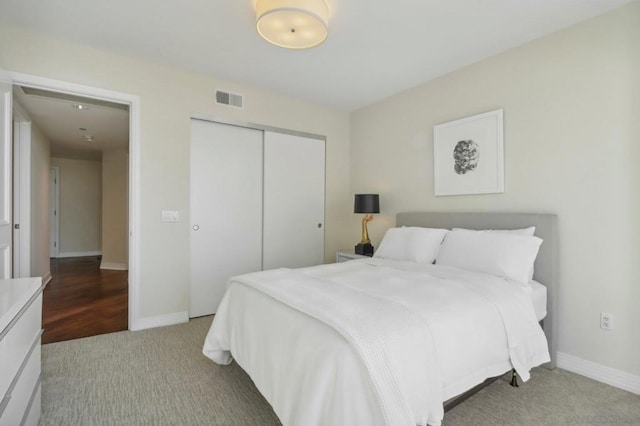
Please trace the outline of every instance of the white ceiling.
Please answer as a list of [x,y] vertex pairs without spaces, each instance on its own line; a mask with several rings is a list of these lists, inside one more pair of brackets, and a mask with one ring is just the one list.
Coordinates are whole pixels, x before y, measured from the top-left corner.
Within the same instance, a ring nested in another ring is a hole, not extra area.
[[313,49],[302,51],[286,50],[264,42],[255,31],[255,0],[118,0],[98,1],[76,0],[1,0],[0,5],[0,21],[32,31],[75,41],[111,51],[134,55],[238,82],[251,84],[295,97],[346,110],[356,109],[469,64],[632,1],[630,0],[327,0],[330,9],[329,36],[325,43]]
[[[112,150],[123,150],[128,151],[129,135],[129,114],[127,106],[72,96],[57,94],[39,90],[34,94],[27,95],[21,87],[14,86],[14,100],[23,108],[51,142],[51,157],[57,157],[100,161],[102,157],[102,152]],[[78,103],[88,105],[88,109],[79,110],[71,106]],[[94,140],[89,142],[82,138],[86,135],[94,136]]]

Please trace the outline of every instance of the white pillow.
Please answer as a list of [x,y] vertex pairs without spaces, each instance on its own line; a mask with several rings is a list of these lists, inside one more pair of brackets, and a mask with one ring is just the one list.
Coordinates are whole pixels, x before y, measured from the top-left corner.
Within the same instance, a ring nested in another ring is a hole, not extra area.
[[[495,232],[508,234],[512,234],[530,236],[534,236],[536,227],[532,226],[527,228],[507,230],[476,230],[476,232]],[[463,230],[474,231],[469,229],[461,228],[452,228],[453,231]]]
[[[476,232],[492,232],[517,235],[534,236],[536,227],[532,226],[527,228],[507,230],[477,230]],[[533,264],[528,274],[529,276],[529,280],[533,280],[534,270]],[[474,232],[475,230],[471,230],[462,228],[452,228],[453,231],[460,230],[465,230]]]
[[533,236],[528,236],[496,232],[481,232],[465,230],[456,230],[448,233],[437,256],[436,264],[452,266],[474,271],[483,272],[507,278],[522,284],[528,283],[530,279],[529,275],[543,239]]
[[444,237],[449,231],[446,229],[439,229],[414,227],[389,228],[373,257],[410,261],[429,264],[433,263],[437,255]]

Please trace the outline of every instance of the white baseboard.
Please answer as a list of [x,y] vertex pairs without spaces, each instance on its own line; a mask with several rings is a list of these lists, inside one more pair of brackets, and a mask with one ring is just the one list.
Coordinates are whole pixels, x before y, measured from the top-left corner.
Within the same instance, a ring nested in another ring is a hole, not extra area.
[[47,272],[47,274],[46,275],[42,277],[42,285],[45,286],[52,280],[52,276],[51,272]]
[[97,256],[102,254],[102,252],[100,251],[87,251],[83,252],[62,252],[58,253],[58,258],[78,257],[82,257]]
[[134,324],[131,324],[130,331],[136,331],[146,329],[166,326],[189,322],[188,312],[184,311],[182,312],[177,312],[169,314],[161,315],[157,316],[140,318],[136,320]]
[[114,270],[128,270],[128,266],[126,263],[122,263],[106,262],[102,261],[100,267],[100,269]]
[[561,352],[557,352],[557,367],[582,375],[624,390],[640,395],[640,376],[625,372],[586,360]]

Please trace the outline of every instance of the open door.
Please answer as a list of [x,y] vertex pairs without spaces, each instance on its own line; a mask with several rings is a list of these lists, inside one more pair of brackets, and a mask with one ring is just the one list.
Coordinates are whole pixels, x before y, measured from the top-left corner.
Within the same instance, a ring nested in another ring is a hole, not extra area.
[[8,279],[12,277],[12,273],[11,269],[12,261],[11,251],[12,245],[12,142],[12,84],[10,76],[4,70],[0,69],[0,279]]

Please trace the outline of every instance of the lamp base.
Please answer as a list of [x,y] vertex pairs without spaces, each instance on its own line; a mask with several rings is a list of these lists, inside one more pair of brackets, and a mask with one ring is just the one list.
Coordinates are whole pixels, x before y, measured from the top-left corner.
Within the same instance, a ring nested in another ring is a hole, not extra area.
[[369,256],[373,256],[374,251],[374,247],[369,243],[363,244],[364,243],[360,243],[355,246],[355,253],[361,255]]

